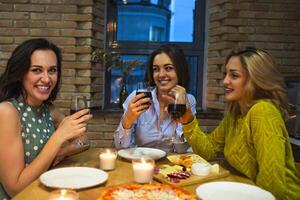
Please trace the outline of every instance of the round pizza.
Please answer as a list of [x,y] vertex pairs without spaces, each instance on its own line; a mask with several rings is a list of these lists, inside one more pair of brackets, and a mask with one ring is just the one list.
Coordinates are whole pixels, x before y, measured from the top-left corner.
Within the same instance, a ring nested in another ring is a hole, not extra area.
[[137,184],[128,184],[126,185],[112,186],[105,190],[98,199],[99,200],[196,200],[196,196],[191,193],[182,189],[182,188],[161,184],[143,184],[145,185]]

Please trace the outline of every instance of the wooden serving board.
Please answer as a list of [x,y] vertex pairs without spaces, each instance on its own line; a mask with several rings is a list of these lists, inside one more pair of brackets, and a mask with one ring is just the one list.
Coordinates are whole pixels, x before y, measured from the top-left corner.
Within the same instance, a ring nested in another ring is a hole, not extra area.
[[199,183],[201,183],[216,179],[228,176],[230,173],[229,171],[219,166],[219,173],[210,173],[209,175],[205,176],[197,176],[192,174],[189,178],[180,180],[181,181],[177,183],[173,182],[170,181],[161,174],[154,174],[154,179],[158,181],[158,182],[165,183],[170,185],[179,186],[184,186],[191,185]]

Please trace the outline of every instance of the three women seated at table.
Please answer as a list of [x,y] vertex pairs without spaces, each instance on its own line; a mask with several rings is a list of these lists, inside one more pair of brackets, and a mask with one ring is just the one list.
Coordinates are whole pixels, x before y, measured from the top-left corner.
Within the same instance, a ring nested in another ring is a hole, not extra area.
[[58,47],[44,39],[30,39],[18,46],[13,52],[7,63],[7,66],[0,78],[0,181],[0,200],[8,199],[23,189],[35,180],[53,164],[57,163],[67,155],[78,151],[81,147],[76,144],[63,145],[70,140],[75,141],[79,137],[86,132],[86,121],[92,117],[87,109],[78,112],[70,116],[66,117],[56,109],[52,103],[56,98],[61,80],[61,53]]
[[[151,86],[155,86],[151,93],[152,93],[152,98],[144,98],[144,93],[136,95],[136,90],[131,93],[123,104],[124,113],[120,123],[114,135],[114,140],[116,148],[125,148],[138,146],[158,148],[167,151],[173,151],[173,138],[182,138],[184,141],[181,124],[174,121],[167,111],[168,102],[163,99],[162,95],[167,94],[172,90],[177,90],[178,87],[183,87],[188,88],[188,82],[189,78],[188,67],[183,51],[177,46],[173,44],[169,44],[161,46],[151,54],[147,65],[146,77]],[[196,100],[191,94],[187,94],[187,97],[192,113],[196,115]]]
[[[218,152],[223,152],[226,160],[237,170],[252,180],[259,186],[271,192],[279,199],[300,199],[300,180],[296,170],[288,134],[284,122],[288,115],[289,107],[286,88],[277,66],[271,56],[263,50],[250,48],[240,51],[232,51],[225,63],[225,77],[223,81],[225,88],[225,97],[227,101],[226,114],[218,127],[211,134],[206,134],[201,131],[195,116],[196,110],[196,99],[191,95],[186,93],[188,82],[188,68],[182,50],[174,45],[163,45],[152,53],[147,68],[147,79],[155,87],[152,91],[152,98],[143,98],[144,94],[131,93],[123,105],[124,114],[114,136],[116,148],[126,148],[134,145],[159,148],[168,151],[173,151],[171,140],[174,132],[179,138],[185,138],[192,147],[194,152],[209,160],[213,158]],[[87,110],[82,110],[70,116],[66,117],[57,110],[52,103],[56,97],[61,79],[61,56],[60,51],[56,46],[44,39],[33,39],[24,42],[14,50],[0,79],[0,199],[9,198],[24,188],[37,178],[55,162],[60,160],[71,151],[69,147],[62,148],[63,144],[67,141],[78,137],[86,131],[86,121],[92,117]],[[169,94],[176,90],[180,95],[187,95],[186,111],[184,115],[176,121],[168,114],[166,107],[174,101],[173,96]]]

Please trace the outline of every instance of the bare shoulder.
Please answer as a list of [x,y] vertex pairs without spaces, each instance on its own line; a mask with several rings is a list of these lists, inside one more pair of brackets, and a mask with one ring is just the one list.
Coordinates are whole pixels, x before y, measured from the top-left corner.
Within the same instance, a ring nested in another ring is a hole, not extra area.
[[5,101],[0,103],[0,118],[1,120],[6,118],[7,119],[12,119],[9,117],[18,117],[19,115],[18,111],[17,110],[12,104],[13,103],[7,102],[9,101]]
[[20,130],[21,126],[19,117],[19,113],[15,107],[9,102],[5,101],[0,103],[0,134],[2,138],[5,135],[9,135],[11,136],[16,134],[10,134],[12,133],[16,133]]

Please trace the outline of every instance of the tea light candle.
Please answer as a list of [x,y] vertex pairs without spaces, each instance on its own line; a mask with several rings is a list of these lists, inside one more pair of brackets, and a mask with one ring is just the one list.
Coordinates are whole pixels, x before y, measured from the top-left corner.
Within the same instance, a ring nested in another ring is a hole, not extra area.
[[104,170],[113,170],[115,167],[116,160],[117,156],[117,152],[115,150],[109,149],[105,149],[102,153],[101,152],[99,156],[100,162],[100,168]]
[[63,189],[61,190],[56,190],[52,192],[51,192],[50,196],[48,200],[79,200],[79,196],[77,192],[73,190],[69,190]]
[[152,179],[154,171],[154,160],[149,158],[142,158],[138,159],[132,160],[133,173],[134,177],[134,181],[138,183],[148,183],[152,181]]

